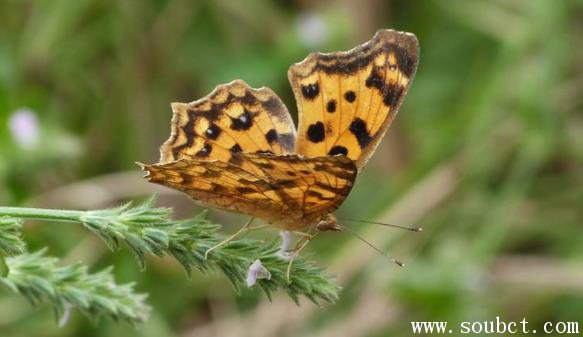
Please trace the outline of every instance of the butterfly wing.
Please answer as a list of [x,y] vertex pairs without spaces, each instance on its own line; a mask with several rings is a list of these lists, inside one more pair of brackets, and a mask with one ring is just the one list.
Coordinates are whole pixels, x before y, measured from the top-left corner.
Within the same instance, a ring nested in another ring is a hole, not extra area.
[[349,51],[325,54],[321,53],[312,53],[305,60],[290,67],[288,75],[298,105],[299,117],[299,127],[295,149],[297,153],[312,157],[342,154],[355,161],[359,170],[363,167],[374,151],[396,114],[413,79],[418,64],[418,42],[413,34],[388,30],[379,30],[371,40]]
[[[182,191],[207,205],[221,209],[251,215],[279,225],[287,229],[295,229],[311,223],[323,215],[332,212],[343,202],[352,187],[356,174],[356,168],[353,161],[343,156],[307,158],[296,155],[279,155],[238,153],[236,163],[215,160],[210,161],[193,158],[142,166],[143,170],[147,172],[146,178],[150,181]],[[258,174],[253,170],[248,170],[243,167],[255,167],[261,170],[263,174]]]
[[295,139],[295,128],[287,109],[277,95],[267,88],[253,89],[241,80],[236,80],[231,83],[220,85],[206,97],[190,103],[172,103],[173,114],[171,136],[160,148],[161,156],[160,163],[167,163],[185,158],[211,161],[218,160],[227,162],[236,160],[234,154],[242,152],[248,153],[263,152],[278,154],[286,154],[293,151]]
[[346,157],[340,156],[326,156],[309,158],[298,155],[279,156],[256,154],[250,154],[245,157],[264,172],[264,176],[276,187],[283,190],[289,198],[284,198],[288,203],[289,209],[299,209],[303,219],[315,219],[338,208],[350,192],[356,177],[357,170],[354,161]]

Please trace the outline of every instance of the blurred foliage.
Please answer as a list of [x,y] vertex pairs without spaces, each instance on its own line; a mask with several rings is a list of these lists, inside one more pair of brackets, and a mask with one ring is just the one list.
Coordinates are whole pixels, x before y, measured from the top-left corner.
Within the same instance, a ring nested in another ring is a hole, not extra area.
[[6,259],[10,270],[7,277],[0,278],[0,282],[14,292],[24,295],[32,304],[38,304],[47,299],[52,306],[56,317],[60,319],[60,326],[67,323],[73,308],[82,312],[95,323],[102,316],[108,316],[116,321],[122,321],[135,324],[144,322],[149,315],[150,307],[145,303],[146,295],[142,294],[136,294],[133,290],[134,284],[119,285],[114,282],[110,267],[95,274],[89,274],[86,266],[79,264],[67,266],[57,266],[58,259],[45,256],[44,249],[34,253],[25,253]]
[[[284,312],[296,323],[277,330],[274,336],[324,333],[350,324],[352,335],[378,336],[410,334],[410,321],[433,320],[490,320],[497,316],[541,326],[545,321],[578,320],[583,309],[582,267],[583,127],[581,90],[583,81],[583,2],[542,0],[301,1],[190,1],[6,0],[0,4],[0,205],[56,203],[66,191],[69,200],[120,203],[114,196],[105,197],[110,186],[89,179],[127,170],[137,171],[133,161],[155,162],[159,145],[168,137],[171,101],[191,101],[208,93],[216,85],[240,77],[256,87],[266,85],[278,93],[294,113],[294,104],[286,76],[287,67],[314,50],[327,51],[347,49],[370,38],[378,28],[385,27],[414,32],[422,45],[419,71],[400,114],[340,212],[352,218],[372,219],[395,207],[405,193],[423,184],[424,178],[443,167],[456,167],[455,190],[439,207],[422,214],[424,231],[421,235],[395,236],[401,243],[390,247],[409,262],[404,270],[394,270],[378,257],[349,275],[347,261],[338,271],[344,278],[340,303],[297,318],[306,306]],[[246,292],[237,299],[223,279],[196,275],[188,280],[175,263],[157,259],[146,273],[141,273],[128,253],[105,254],[105,247],[74,227],[26,225],[25,237],[36,247],[51,246],[51,254],[85,262],[97,269],[114,264],[116,277],[122,282],[136,281],[138,291],[150,293],[154,317],[138,330],[111,323],[95,325],[76,315],[63,330],[54,326],[50,309],[34,310],[0,289],[0,331],[3,336],[188,335],[206,327],[228,326],[238,316],[252,332],[250,318],[256,314],[266,330],[275,321],[256,292]],[[345,236],[322,235],[310,246],[326,264],[356,240]],[[148,183],[129,179],[115,186],[125,192],[123,197],[144,195]],[[195,213],[184,197],[161,196],[181,214]],[[15,129],[15,115],[27,108],[38,120],[24,119],[28,126]],[[236,218],[213,212],[219,223],[234,223]],[[411,208],[423,209],[429,197],[416,199]],[[393,235],[379,228],[374,242]],[[34,132],[37,123],[38,139],[13,132]],[[377,310],[387,310],[380,319],[373,321]],[[77,190],[84,183],[90,183],[91,189]]]

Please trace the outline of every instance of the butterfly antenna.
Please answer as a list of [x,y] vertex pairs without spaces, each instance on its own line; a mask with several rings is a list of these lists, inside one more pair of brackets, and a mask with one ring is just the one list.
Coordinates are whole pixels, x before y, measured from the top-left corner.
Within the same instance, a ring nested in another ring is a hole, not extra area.
[[411,227],[398,225],[387,223],[378,222],[374,221],[362,220],[346,218],[337,218],[344,221],[346,221],[359,222],[371,224],[381,225],[383,226],[395,228],[402,229],[414,232],[421,232],[423,229],[420,227]]
[[404,267],[404,263],[390,256],[385,252],[378,248],[370,242],[350,228],[345,226],[340,225],[343,229],[347,231],[352,235],[368,246],[373,249],[380,254],[391,261],[393,263],[401,267]]

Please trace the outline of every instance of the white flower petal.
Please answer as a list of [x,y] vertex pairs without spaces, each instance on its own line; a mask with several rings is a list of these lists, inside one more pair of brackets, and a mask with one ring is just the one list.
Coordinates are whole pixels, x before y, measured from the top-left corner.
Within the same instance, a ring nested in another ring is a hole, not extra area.
[[71,312],[73,307],[69,302],[65,302],[64,305],[64,309],[63,316],[59,319],[58,326],[59,328],[63,328],[68,322],[69,321],[71,316]]
[[282,240],[282,242],[279,251],[277,252],[277,256],[287,261],[291,259],[292,255],[289,251],[290,246],[292,242],[292,233],[289,231],[280,231],[279,234]]
[[271,273],[264,267],[259,259],[256,259],[250,266],[248,270],[247,276],[246,283],[249,288],[256,284],[257,280],[261,279],[265,279],[270,280],[271,278]]

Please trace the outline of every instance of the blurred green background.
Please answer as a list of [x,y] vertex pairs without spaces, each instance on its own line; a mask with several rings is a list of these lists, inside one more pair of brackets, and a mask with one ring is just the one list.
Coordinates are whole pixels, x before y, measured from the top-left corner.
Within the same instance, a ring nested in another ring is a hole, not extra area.
[[[76,313],[64,328],[58,328],[48,306],[33,307],[6,289],[0,289],[0,334],[4,336],[398,336],[411,334],[411,321],[485,321],[499,316],[507,321],[526,319],[541,334],[545,321],[583,320],[583,114],[583,1],[519,0],[382,1],[378,0],[284,1],[199,1],[5,0],[0,3],[0,205],[86,209],[110,206],[159,191],[161,205],[172,206],[181,217],[195,214],[200,209],[183,195],[146,183],[133,161],[156,162],[159,145],[169,136],[170,102],[194,100],[207,94],[217,85],[240,77],[255,87],[266,85],[279,94],[295,116],[295,105],[286,75],[287,67],[313,51],[345,50],[369,39],[378,28],[392,28],[416,33],[421,45],[420,67],[400,114],[339,213],[346,217],[423,225],[424,232],[415,234],[356,224],[351,227],[408,264],[403,270],[394,267],[350,235],[334,233],[320,236],[309,248],[321,265],[327,266],[344,288],[339,303],[318,308],[307,302],[298,308],[282,293],[271,303],[255,289],[236,296],[223,276],[194,274],[189,280],[175,261],[152,258],[142,273],[128,251],[109,252],[100,240],[76,224],[28,223],[25,235],[31,249],[48,246],[50,254],[62,257],[65,262],[82,261],[96,270],[113,264],[117,282],[137,282],[137,291],[149,293],[154,312],[149,322],[136,328],[108,321],[93,322]],[[211,218],[231,230],[241,225],[243,217],[211,211]]]

